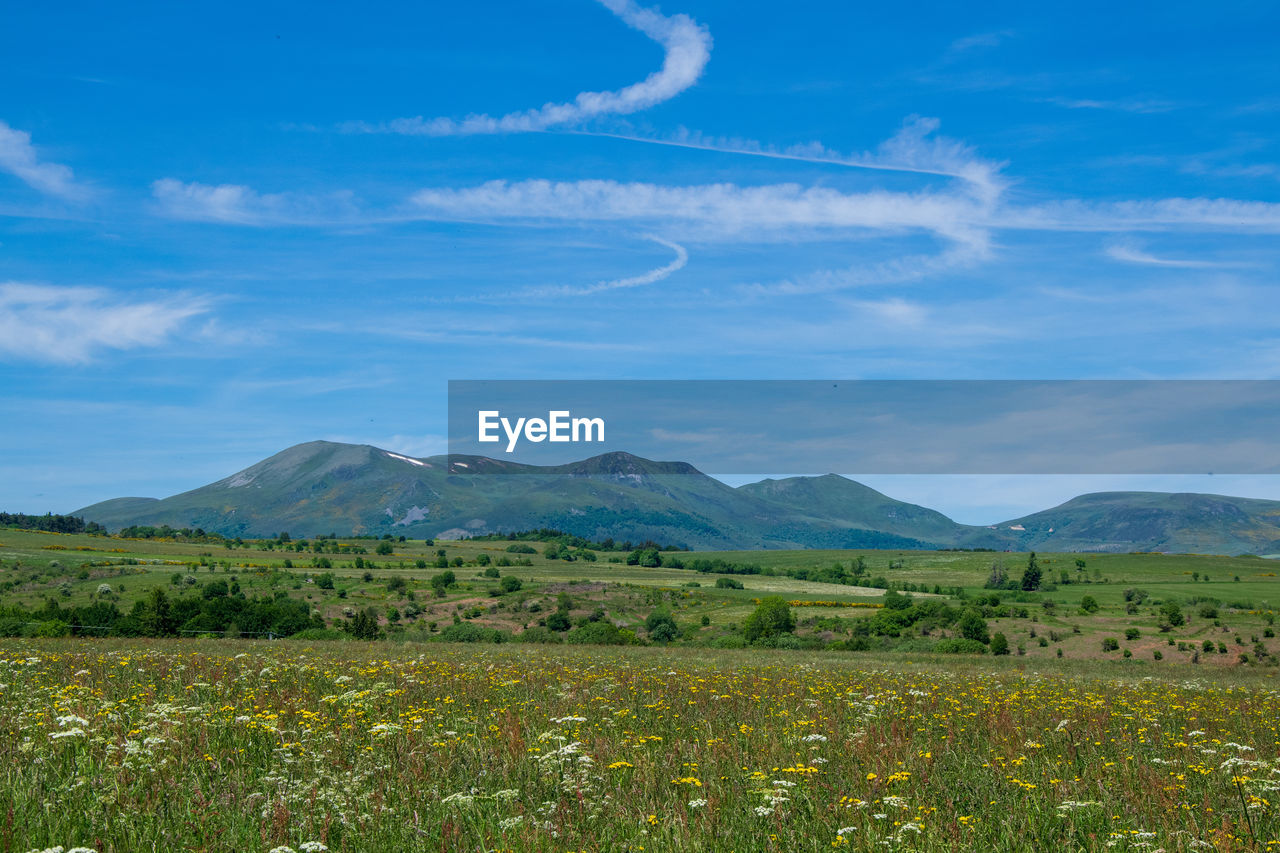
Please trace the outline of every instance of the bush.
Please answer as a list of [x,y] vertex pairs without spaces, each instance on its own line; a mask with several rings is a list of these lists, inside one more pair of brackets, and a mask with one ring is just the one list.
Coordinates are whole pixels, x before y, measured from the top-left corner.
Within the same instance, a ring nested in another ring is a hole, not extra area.
[[70,635],[71,631],[70,625],[64,621],[57,619],[41,622],[36,628],[34,634],[37,637],[64,637]]
[[711,647],[718,649],[741,649],[746,648],[747,644],[745,638],[736,634],[730,634],[718,638],[711,642]]
[[338,630],[326,628],[309,628],[292,635],[291,639],[310,641],[327,641],[344,639],[347,635],[343,632]]
[[503,593],[510,593],[518,591],[523,587],[522,581],[518,578],[513,576],[507,576],[502,578],[499,585]]
[[543,626],[535,626],[525,630],[514,638],[518,642],[524,643],[545,644],[558,644],[563,642],[562,637],[553,631]]
[[679,635],[679,630],[670,611],[664,608],[660,608],[650,613],[645,622],[645,630],[650,640],[663,643],[676,639]]
[[1098,603],[1094,597],[1089,595],[1084,595],[1081,600],[1080,609],[1088,613],[1094,613],[1098,611],[1099,607]]
[[965,638],[953,638],[939,641],[934,648],[934,652],[950,654],[986,654],[987,648],[985,644],[977,640]]
[[715,587],[719,589],[744,589],[742,582],[733,578],[725,577],[721,577],[716,580]]
[[490,566],[482,573],[485,578],[496,579],[501,576],[500,570],[496,567]]
[[791,633],[795,631],[795,621],[788,603],[780,597],[774,596],[763,599],[752,614],[745,621],[743,627],[744,635],[747,640],[753,642],[760,639]]
[[573,629],[566,634],[565,639],[569,644],[629,645],[637,643],[634,632],[621,630],[611,622],[607,621],[588,622],[588,623]]
[[1131,627],[1125,630],[1125,637],[1127,641],[1133,641],[1138,639],[1141,635],[1140,629]]
[[1003,633],[997,633],[992,636],[990,648],[992,655],[1008,655],[1010,652],[1008,640]]
[[502,643],[512,638],[504,632],[466,622],[461,622],[449,626],[442,631],[439,636],[441,640],[447,642],[470,643],[481,642]]
[[976,610],[969,609],[965,611],[958,624],[962,639],[976,641],[984,645],[990,641],[986,622]]
[[506,551],[510,553],[525,554],[536,554],[536,549],[529,545],[521,543],[515,543],[507,547]]
[[1104,652],[1109,651],[1113,651],[1119,649],[1119,644],[1117,639],[1113,638],[1105,638],[1102,642],[1102,648]]

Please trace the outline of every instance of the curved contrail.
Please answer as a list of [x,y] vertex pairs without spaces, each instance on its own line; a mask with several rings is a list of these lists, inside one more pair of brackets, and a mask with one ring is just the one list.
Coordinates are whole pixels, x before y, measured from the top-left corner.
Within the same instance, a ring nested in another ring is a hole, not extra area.
[[411,135],[437,136],[529,132],[580,122],[597,116],[630,114],[673,98],[693,85],[699,78],[709,59],[712,40],[706,28],[685,14],[665,16],[654,9],[640,7],[632,0],[597,0],[625,23],[661,45],[665,53],[662,67],[641,81],[615,91],[583,91],[572,102],[547,104],[538,108],[496,116],[477,114],[458,120],[446,117],[426,119],[421,117],[396,119],[383,125],[354,124],[352,128],[368,132],[387,132]]
[[688,251],[681,245],[654,235],[646,235],[647,239],[667,247],[674,251],[676,256],[670,263],[636,276],[599,282],[592,285],[578,287],[572,286],[548,286],[529,288],[519,291],[517,295],[536,297],[586,295],[606,291],[624,289],[642,286],[658,282],[686,266],[688,259]]

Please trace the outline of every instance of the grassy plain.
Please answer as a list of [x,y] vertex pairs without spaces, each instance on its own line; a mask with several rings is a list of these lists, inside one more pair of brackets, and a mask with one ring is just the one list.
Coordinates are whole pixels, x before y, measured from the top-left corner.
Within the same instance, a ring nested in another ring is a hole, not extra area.
[[[732,576],[626,565],[621,554],[601,551],[595,563],[510,553],[507,542],[394,542],[390,554],[374,554],[375,541],[339,540],[368,552],[319,556],[255,542],[225,545],[0,530],[0,606],[33,612],[51,598],[62,607],[108,601],[125,612],[159,586],[174,600],[199,596],[210,581],[231,581],[244,595],[296,597],[336,624],[353,608],[404,611],[404,618],[380,620],[389,642],[10,638],[0,641],[0,852],[84,845],[98,851],[541,850],[1259,850],[1280,848],[1280,704],[1274,610],[1280,589],[1272,560],[1191,555],[1039,554],[1048,590],[1030,594],[984,590],[995,561],[1018,578],[1028,555],[962,552],[812,551],[697,554],[776,572]],[[848,565],[860,557],[873,576],[950,607],[982,607],[989,630],[1007,636],[1009,656],[940,655],[931,650],[955,625],[919,623],[860,652],[823,651],[880,613],[882,599],[883,590],[797,580],[784,571]],[[591,647],[438,643],[440,631],[467,622],[519,634],[568,601],[574,621],[604,617],[646,639],[644,619],[658,607],[670,609],[681,635],[668,645]],[[766,594],[789,598],[806,651],[709,648],[732,637]],[[498,572],[521,579],[521,590],[503,592],[481,562],[528,561]],[[429,584],[442,549],[458,580],[438,595]],[[1161,607],[1178,602],[1188,620],[1169,626]],[[719,576],[740,581],[742,590],[716,588]]]
[[1215,671],[1142,662],[1101,675],[1072,661],[790,652],[740,652],[661,648],[555,648],[520,646],[433,646],[237,641],[62,640],[0,641],[0,850],[83,845],[99,851],[538,850],[1266,850],[1280,843],[1276,670]]

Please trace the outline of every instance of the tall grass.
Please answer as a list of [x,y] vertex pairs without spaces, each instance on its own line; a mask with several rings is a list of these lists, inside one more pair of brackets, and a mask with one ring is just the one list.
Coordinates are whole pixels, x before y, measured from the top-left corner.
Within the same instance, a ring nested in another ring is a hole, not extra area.
[[99,851],[578,850],[1259,850],[1276,848],[1280,693],[1261,686],[1149,680],[1109,682],[1066,674],[1037,675],[996,668],[894,670],[883,661],[792,654],[706,653],[666,650],[501,648],[309,646],[300,643],[11,641],[0,644],[0,851],[83,846]]

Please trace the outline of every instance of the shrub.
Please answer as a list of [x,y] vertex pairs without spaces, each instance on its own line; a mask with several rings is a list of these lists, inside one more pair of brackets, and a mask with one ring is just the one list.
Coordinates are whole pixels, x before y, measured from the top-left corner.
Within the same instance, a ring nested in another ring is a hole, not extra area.
[[542,644],[558,644],[563,642],[562,636],[543,626],[535,626],[525,630],[514,637],[515,641],[523,643]]
[[763,599],[752,614],[745,621],[743,627],[744,635],[747,640],[753,642],[760,639],[791,633],[795,631],[795,621],[788,603],[780,597],[773,596]]
[[1102,642],[1102,647],[1103,651],[1113,651],[1119,648],[1118,640],[1114,638],[1105,638]]
[[1131,627],[1125,630],[1125,637],[1127,641],[1133,641],[1138,639],[1141,635],[1140,629]]
[[610,621],[598,621],[585,624],[570,631],[566,634],[565,639],[570,644],[628,645],[635,644],[636,638],[634,632],[621,630]]
[[645,629],[648,636],[652,641],[663,643],[676,639],[679,635],[679,629],[670,611],[665,608],[659,608],[650,613],[645,622]]
[[469,643],[481,642],[502,643],[512,638],[504,632],[466,622],[461,622],[449,626],[442,631],[439,636],[442,641],[450,642]]
[[523,587],[521,579],[509,575],[502,578],[499,585],[503,593],[510,593],[518,591]]
[[721,577],[716,580],[715,587],[719,589],[744,589],[742,582],[733,578],[725,577]]
[[1008,640],[1003,633],[997,633],[992,636],[990,648],[992,655],[1008,655],[1010,652]]
[[964,638],[953,638],[939,641],[934,648],[935,652],[951,654],[984,654],[987,650],[986,645],[980,641]]
[[979,642],[985,645],[990,640],[986,623],[977,611],[971,609],[965,611],[958,624],[958,628],[962,638]]
[[347,635],[343,632],[338,630],[327,628],[309,628],[292,635],[292,639],[308,641],[328,641],[344,639]]

